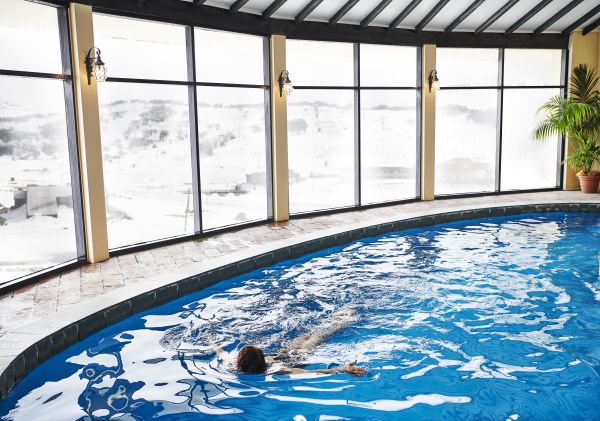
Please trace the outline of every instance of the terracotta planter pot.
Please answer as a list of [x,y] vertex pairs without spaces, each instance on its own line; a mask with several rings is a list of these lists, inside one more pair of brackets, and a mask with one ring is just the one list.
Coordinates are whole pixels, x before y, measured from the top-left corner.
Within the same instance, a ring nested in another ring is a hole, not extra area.
[[592,175],[578,175],[579,181],[580,181],[581,191],[585,193],[597,193],[600,181],[600,174],[594,174]]

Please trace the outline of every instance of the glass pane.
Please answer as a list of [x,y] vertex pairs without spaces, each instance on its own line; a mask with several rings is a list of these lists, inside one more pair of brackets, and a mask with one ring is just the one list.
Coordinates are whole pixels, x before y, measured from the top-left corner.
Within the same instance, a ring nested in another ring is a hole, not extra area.
[[502,158],[501,190],[544,188],[555,187],[557,183],[558,147],[558,137],[541,142],[532,140],[531,134],[538,123],[543,119],[543,115],[536,114],[539,107],[551,97],[560,93],[559,89],[521,89],[517,90],[505,90],[504,96]]
[[298,213],[354,205],[354,92],[349,90],[296,90],[288,99],[288,142],[290,194],[290,213]]
[[391,87],[395,86],[408,87],[414,87],[417,83],[417,49],[413,47],[405,47],[378,45],[360,44],[360,70],[361,86],[380,86]]
[[495,175],[497,100],[498,92],[495,88],[491,90],[442,90],[437,92],[436,107],[435,175],[435,194],[439,195],[495,191]]
[[202,214],[203,228],[208,229],[257,220],[267,219],[265,109],[263,89],[243,88],[198,87],[198,99],[199,139],[202,198]]
[[188,104],[188,88],[180,86],[156,85],[106,82],[98,85],[100,110],[105,190],[107,201],[107,211],[109,246],[113,248],[194,232],[193,212],[189,113]]
[[187,80],[187,64],[185,27],[181,26],[133,19],[94,14],[94,30],[95,44],[102,52],[102,58],[106,65],[108,77],[115,77],[168,80]]
[[290,73],[290,79],[295,86],[354,86],[353,45],[349,43],[319,42],[313,41],[288,40],[286,44],[286,55],[287,69]]
[[480,49],[458,48],[438,48],[436,51],[436,67],[438,71],[438,75],[442,87],[461,86],[498,86],[498,80],[499,54],[499,49]]
[[362,204],[366,204],[410,198],[414,198],[416,194],[416,93],[412,91],[369,90],[361,92],[361,177],[362,181],[361,194]]
[[504,84],[508,86],[557,86],[565,84],[561,80],[562,54],[562,50],[543,50],[521,49],[506,49],[505,53]]
[[58,21],[58,17],[56,8],[21,0],[2,0],[0,8],[0,69],[42,72],[59,74],[63,72],[62,67]]
[[264,67],[263,58],[264,38],[255,36],[195,28],[195,37],[196,67],[197,80],[203,82],[249,84],[264,85]]
[[73,205],[63,87],[62,81],[0,76],[0,167],[0,256],[0,283],[77,258],[74,222]]

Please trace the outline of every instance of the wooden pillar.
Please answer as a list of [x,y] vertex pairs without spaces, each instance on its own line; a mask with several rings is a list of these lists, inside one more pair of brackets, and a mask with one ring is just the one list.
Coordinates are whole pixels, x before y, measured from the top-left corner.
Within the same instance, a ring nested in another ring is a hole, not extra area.
[[422,50],[422,73],[421,78],[422,82],[421,139],[421,200],[429,201],[434,199],[435,190],[435,138],[436,92],[429,92],[429,87],[428,78],[432,71],[436,69],[436,45],[425,44]]
[[[600,72],[600,34],[597,32],[591,32],[584,36],[581,32],[573,32],[570,37],[569,44],[569,69],[571,73],[574,68],[581,64],[586,64]],[[579,190],[579,182],[575,171],[565,164],[563,190]],[[573,151],[573,146],[567,138],[565,148],[565,157]],[[568,94],[570,98],[570,87],[568,87]]]
[[88,85],[86,69],[84,61],[87,53],[94,45],[92,10],[91,6],[71,3],[69,7],[69,18],[71,37],[71,49],[73,68],[73,79],[80,165],[84,221],[87,258],[90,263],[100,262],[109,258],[105,199],[99,115],[98,95],[95,78],[91,78],[91,84]]
[[270,65],[271,101],[272,143],[272,163],[273,197],[273,217],[276,222],[289,220],[288,142],[287,131],[287,98],[285,93],[280,94],[279,85],[279,77],[282,71],[286,69],[286,37],[281,35],[272,35],[270,39]]

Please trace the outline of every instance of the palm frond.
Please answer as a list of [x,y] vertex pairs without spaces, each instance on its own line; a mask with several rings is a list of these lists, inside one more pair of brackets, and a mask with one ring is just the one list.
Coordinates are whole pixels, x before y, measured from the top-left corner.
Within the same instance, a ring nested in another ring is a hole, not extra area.
[[591,104],[598,95],[598,91],[595,89],[600,78],[595,70],[588,67],[587,64],[580,64],[573,69],[570,86],[571,90],[571,94],[573,98],[580,102]]

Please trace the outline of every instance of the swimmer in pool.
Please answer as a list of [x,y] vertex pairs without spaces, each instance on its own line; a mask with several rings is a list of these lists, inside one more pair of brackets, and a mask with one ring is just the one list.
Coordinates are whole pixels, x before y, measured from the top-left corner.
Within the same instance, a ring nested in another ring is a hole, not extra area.
[[[269,357],[265,356],[261,348],[249,345],[244,346],[239,352],[236,361],[237,372],[256,374],[267,373],[272,368],[271,374],[282,374],[317,373],[328,374],[343,372],[358,376],[365,375],[365,368],[355,366],[356,361],[349,362],[341,366],[329,369],[319,369],[309,370],[297,367],[298,363],[307,357],[314,349],[336,333],[350,326],[356,319],[356,309],[345,309],[334,314],[330,320],[318,326],[315,330],[292,341]],[[225,352],[219,347],[214,347],[213,351],[221,358]]]

